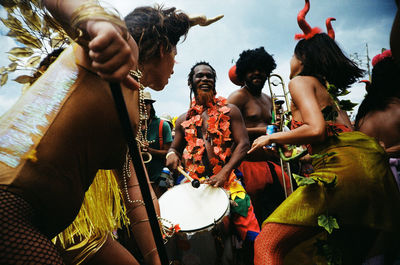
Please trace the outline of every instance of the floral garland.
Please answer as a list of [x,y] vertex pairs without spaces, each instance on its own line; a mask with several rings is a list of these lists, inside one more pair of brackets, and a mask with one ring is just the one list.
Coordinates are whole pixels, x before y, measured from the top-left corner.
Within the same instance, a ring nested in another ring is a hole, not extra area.
[[[212,102],[207,103],[207,113],[209,117],[206,136],[206,139],[210,139],[212,149],[215,155],[214,157],[210,159],[210,163],[213,167],[213,175],[217,174],[222,168],[225,163],[227,158],[231,155],[231,148],[224,148],[226,142],[231,141],[230,121],[230,117],[226,114],[231,110],[227,105],[227,100],[221,96],[217,98],[214,98]],[[188,171],[190,176],[194,178],[199,178],[199,174],[205,173],[205,168],[202,163],[202,159],[205,148],[205,143],[203,139],[198,137],[197,133],[201,128],[203,121],[201,114],[205,111],[203,106],[197,104],[194,99],[187,114],[187,119],[181,124],[185,132],[185,139],[187,143],[183,157],[186,161]]]

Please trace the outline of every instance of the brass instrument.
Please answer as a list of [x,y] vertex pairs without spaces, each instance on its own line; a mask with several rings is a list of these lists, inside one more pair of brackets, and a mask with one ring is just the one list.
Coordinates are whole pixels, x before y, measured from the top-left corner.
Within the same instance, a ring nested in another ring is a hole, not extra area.
[[[290,93],[286,89],[283,79],[280,75],[276,74],[271,74],[268,79],[268,83],[273,107],[273,118],[272,123],[278,122],[278,130],[279,132],[283,131],[285,120],[290,113],[290,106],[288,94]],[[280,155],[280,165],[282,169],[282,177],[285,194],[286,199],[288,196],[286,188],[286,182],[284,173],[286,168],[286,170],[290,180],[291,194],[293,191],[292,176],[289,162],[284,162]],[[283,94],[275,94],[272,89],[273,85],[275,87],[281,86]],[[284,110],[282,104],[285,103],[286,105],[286,113]],[[278,98],[284,98],[283,102],[279,102]]]

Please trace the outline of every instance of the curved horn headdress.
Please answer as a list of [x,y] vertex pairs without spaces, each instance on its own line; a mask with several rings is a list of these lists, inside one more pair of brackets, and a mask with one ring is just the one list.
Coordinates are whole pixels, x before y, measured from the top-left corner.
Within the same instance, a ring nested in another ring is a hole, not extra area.
[[196,25],[203,26],[207,26],[219,20],[224,17],[224,15],[220,15],[213,18],[209,19],[205,16],[203,15],[199,15],[197,16],[190,16],[189,18],[190,22],[190,26],[192,27]]
[[321,32],[321,29],[317,27],[313,28],[306,22],[305,17],[308,12],[310,8],[310,4],[309,0],[305,0],[305,5],[303,9],[298,13],[297,19],[299,27],[301,28],[304,34],[297,34],[295,35],[295,39],[298,40],[303,38],[308,39],[312,38],[314,35]]
[[326,19],[326,23],[327,33],[331,39],[332,38],[334,41],[335,37],[335,33],[332,27],[331,20],[335,21],[336,19],[332,17],[330,17]]

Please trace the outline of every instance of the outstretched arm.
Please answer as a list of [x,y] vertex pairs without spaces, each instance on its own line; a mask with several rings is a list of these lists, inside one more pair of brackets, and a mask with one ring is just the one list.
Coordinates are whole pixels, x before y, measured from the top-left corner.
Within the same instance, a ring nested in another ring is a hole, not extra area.
[[[84,39],[89,42],[85,50],[90,59],[92,68],[96,73],[107,81],[118,82],[123,82],[126,86],[131,87],[135,86],[134,79],[128,75],[130,69],[136,69],[138,58],[138,47],[132,37],[122,28],[110,19],[104,18],[100,19],[95,17],[96,12],[91,12],[86,19],[81,16],[82,23],[79,23],[78,27],[83,34]],[[43,4],[63,27],[66,31],[73,39],[77,38],[79,34],[77,28],[72,28],[72,19],[79,17],[79,14],[87,14],[84,9],[79,8],[88,3],[93,3],[92,6],[95,5],[92,1],[72,0],[43,0]],[[123,21],[119,20],[123,25]]]
[[315,78],[305,76],[298,76],[291,80],[289,87],[290,92],[293,102],[299,110],[303,119],[303,125],[295,129],[288,132],[280,132],[269,135],[262,136],[255,140],[249,152],[250,153],[257,149],[261,148],[272,143],[285,144],[308,144],[322,141],[325,137],[325,121],[321,112],[315,93],[315,82],[317,82]]
[[249,140],[245,125],[241,114],[239,109],[235,105],[229,104],[230,110],[229,114],[230,118],[230,126],[231,134],[235,147],[229,160],[223,167],[220,172],[211,178],[207,182],[211,185],[218,187],[223,186],[228,179],[233,169],[237,167],[241,163],[250,147]]

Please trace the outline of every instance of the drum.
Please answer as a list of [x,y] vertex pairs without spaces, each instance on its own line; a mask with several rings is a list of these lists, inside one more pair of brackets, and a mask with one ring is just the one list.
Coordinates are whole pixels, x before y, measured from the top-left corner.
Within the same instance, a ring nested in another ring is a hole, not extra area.
[[[181,230],[177,233],[167,242],[166,247],[170,261],[174,261],[178,264],[192,265],[197,264],[221,264],[224,256],[229,256],[232,251],[230,246],[225,242],[228,237],[224,237],[223,219],[229,215],[229,200],[228,196],[224,190],[220,188],[214,188],[207,184],[201,184],[199,188],[192,187],[191,183],[185,183],[176,186],[170,189],[159,198],[161,217],[175,225],[178,224]],[[231,258],[225,257],[226,260]]]

